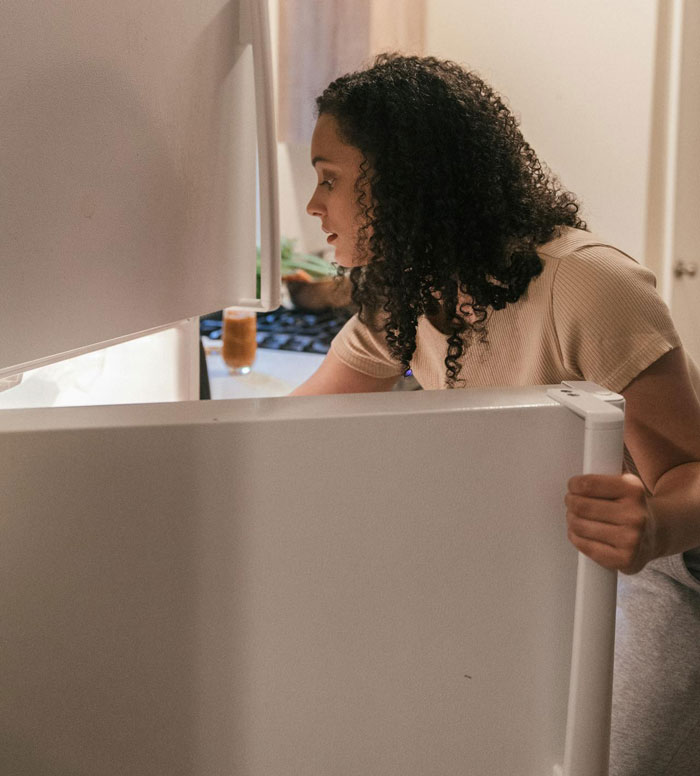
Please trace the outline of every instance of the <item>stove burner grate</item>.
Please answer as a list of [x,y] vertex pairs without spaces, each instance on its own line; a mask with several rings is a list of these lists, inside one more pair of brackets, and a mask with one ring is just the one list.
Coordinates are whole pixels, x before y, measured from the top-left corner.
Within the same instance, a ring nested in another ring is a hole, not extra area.
[[[281,307],[273,311],[257,314],[257,343],[260,348],[324,354],[328,352],[331,341],[353,314],[348,308],[330,308],[313,312],[304,310]],[[214,340],[220,340],[222,333],[221,311],[200,318],[200,334]]]

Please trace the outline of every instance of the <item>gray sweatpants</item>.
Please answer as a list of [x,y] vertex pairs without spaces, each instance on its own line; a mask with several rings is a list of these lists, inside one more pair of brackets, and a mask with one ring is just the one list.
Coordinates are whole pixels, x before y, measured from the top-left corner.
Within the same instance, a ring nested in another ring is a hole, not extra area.
[[[700,776],[700,582],[689,570],[681,554],[655,560],[638,574],[619,577],[610,776]],[[692,565],[700,560],[700,548],[687,558]]]

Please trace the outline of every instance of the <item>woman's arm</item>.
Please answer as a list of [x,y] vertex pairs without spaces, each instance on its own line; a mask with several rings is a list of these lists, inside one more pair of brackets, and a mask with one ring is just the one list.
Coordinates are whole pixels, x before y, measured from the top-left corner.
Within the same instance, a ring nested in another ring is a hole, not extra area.
[[566,498],[569,536],[576,547],[601,565],[634,574],[654,558],[678,553],[700,545],[700,403],[692,385],[683,351],[679,347],[664,355],[636,378],[623,392],[626,401],[625,442],[643,481],[631,474],[618,476],[588,475],[571,478]]
[[331,351],[326,356],[317,370],[302,384],[292,391],[290,395],[309,395],[390,391],[399,377],[379,378],[370,376],[353,369],[345,364]]

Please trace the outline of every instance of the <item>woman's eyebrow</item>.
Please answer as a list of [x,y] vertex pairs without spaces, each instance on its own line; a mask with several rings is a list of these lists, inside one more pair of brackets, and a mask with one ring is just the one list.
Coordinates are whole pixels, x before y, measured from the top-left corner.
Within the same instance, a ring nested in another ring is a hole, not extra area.
[[312,159],[312,166],[315,167],[318,162],[331,163],[331,160],[321,156],[317,156]]

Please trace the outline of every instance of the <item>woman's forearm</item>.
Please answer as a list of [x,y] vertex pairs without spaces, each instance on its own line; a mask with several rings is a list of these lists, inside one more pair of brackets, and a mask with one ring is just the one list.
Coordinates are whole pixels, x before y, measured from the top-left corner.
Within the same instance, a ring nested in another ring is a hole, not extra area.
[[652,496],[648,497],[648,504],[655,523],[655,556],[665,556],[680,553],[700,545],[700,462],[689,462],[675,467],[664,473],[657,482]]

